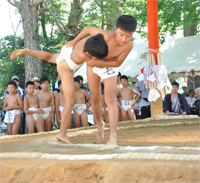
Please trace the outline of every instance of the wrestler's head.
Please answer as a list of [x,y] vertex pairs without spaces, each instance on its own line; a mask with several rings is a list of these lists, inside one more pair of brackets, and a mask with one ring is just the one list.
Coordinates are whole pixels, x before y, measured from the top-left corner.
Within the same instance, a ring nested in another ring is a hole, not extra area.
[[34,92],[35,87],[34,82],[30,81],[29,80],[26,84],[25,90],[26,90],[28,94],[33,94]]
[[17,89],[17,85],[15,81],[11,80],[7,83],[7,89],[9,93],[10,94],[16,93],[15,92]]
[[75,77],[74,80],[74,86],[75,90],[79,89],[80,87],[80,81],[78,77]]
[[120,81],[123,87],[126,87],[128,84],[128,77],[126,75],[122,75]]
[[131,41],[132,36],[136,29],[137,25],[137,21],[134,16],[128,15],[121,15],[117,20],[115,30],[115,35],[116,35],[115,37],[118,43],[122,46],[127,43]]
[[108,47],[106,43],[102,34],[98,34],[96,35],[91,37],[85,42],[84,49],[87,55],[88,53],[89,55],[89,56],[98,58],[99,59],[104,59],[108,54]]
[[50,85],[50,80],[46,77],[42,77],[40,80],[40,85],[42,89],[43,90],[47,91]]

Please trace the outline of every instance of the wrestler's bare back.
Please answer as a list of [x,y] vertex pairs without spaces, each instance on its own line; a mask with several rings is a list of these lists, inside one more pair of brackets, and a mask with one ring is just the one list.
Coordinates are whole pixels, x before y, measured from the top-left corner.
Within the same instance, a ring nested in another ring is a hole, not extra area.
[[45,108],[49,107],[53,97],[55,97],[52,95],[54,94],[48,91],[45,91],[41,90],[36,93],[36,94],[39,98],[39,104],[41,108]]
[[39,102],[39,97],[37,95],[33,95],[27,94],[25,97],[26,100],[28,105],[28,108],[33,108],[31,107],[39,108],[39,104],[38,106]]

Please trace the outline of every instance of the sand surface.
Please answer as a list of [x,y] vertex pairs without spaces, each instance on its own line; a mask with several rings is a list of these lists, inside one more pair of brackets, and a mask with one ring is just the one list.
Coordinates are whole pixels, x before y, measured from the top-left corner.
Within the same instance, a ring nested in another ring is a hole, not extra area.
[[0,182],[5,182],[22,183],[33,182],[37,183],[42,182],[50,182],[57,183],[61,182],[74,183],[125,183],[140,182],[144,183],[155,182],[175,183],[200,182],[200,118],[189,119],[181,118],[177,119],[173,117],[169,119],[155,120],[150,119],[128,122],[122,122],[118,124],[118,146],[111,146],[105,145],[109,137],[109,125],[105,125],[105,138],[102,144],[96,144],[96,126],[92,126],[87,128],[82,128],[68,131],[68,135],[74,145],[69,145],[58,142],[55,138],[58,131],[46,133],[17,136],[10,136],[0,137],[0,146],[1,150],[0,157]]

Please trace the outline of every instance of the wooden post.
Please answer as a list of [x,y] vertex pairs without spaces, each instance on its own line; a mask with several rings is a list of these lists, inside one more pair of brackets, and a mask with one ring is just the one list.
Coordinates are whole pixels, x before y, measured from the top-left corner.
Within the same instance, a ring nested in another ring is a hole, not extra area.
[[[159,38],[158,21],[158,7],[157,0],[147,0],[147,15],[148,27],[148,31],[149,49],[158,50],[159,50]],[[151,117],[153,118],[157,118],[157,115],[162,115],[163,113],[162,100],[161,91],[160,91],[157,89],[160,94],[160,96],[157,100],[156,102],[151,102]],[[157,52],[153,52],[153,54],[155,58],[155,64],[158,65]]]

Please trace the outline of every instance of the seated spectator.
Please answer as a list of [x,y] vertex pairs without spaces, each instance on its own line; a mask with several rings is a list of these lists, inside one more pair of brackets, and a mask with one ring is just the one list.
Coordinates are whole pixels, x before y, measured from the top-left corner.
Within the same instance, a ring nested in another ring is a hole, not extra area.
[[183,115],[190,114],[190,109],[188,104],[183,94],[180,94],[178,93],[179,85],[177,82],[173,82],[172,85],[172,90],[171,94],[166,95],[164,100],[163,103],[164,113],[165,111],[167,115],[170,115],[170,112],[178,113]]
[[184,86],[182,88],[184,92],[182,93],[185,97],[189,97],[189,91],[188,93],[187,88],[188,87]]
[[197,99],[196,101],[195,101],[193,106],[196,108],[196,114],[200,116],[200,87],[198,87],[197,89],[196,87],[195,93],[196,91]]
[[60,91],[58,84],[58,81],[62,80],[61,79],[61,78],[58,72],[56,74],[57,81],[54,83],[53,88],[53,92],[56,91],[59,93]]
[[195,93],[194,89],[190,89],[192,90],[189,90],[189,97],[186,97],[186,99],[188,103],[188,105],[192,107],[196,99],[194,98],[195,94]]

